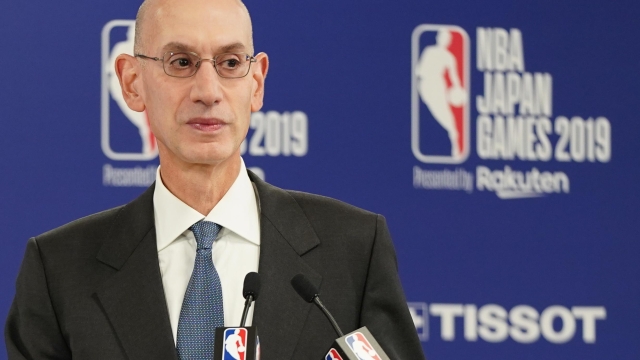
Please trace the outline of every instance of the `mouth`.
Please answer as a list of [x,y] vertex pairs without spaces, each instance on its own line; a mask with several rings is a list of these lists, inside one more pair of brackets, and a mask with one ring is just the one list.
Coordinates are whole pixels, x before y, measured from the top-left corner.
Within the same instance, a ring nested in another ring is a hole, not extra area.
[[194,118],[189,120],[186,124],[192,128],[200,131],[207,132],[213,132],[218,131],[223,128],[227,124],[222,120],[214,118]]

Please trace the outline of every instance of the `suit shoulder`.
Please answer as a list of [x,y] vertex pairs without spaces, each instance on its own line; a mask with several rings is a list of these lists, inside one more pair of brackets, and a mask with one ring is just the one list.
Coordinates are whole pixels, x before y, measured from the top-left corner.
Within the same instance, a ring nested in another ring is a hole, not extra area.
[[287,191],[306,213],[311,212],[316,212],[334,214],[342,216],[348,216],[364,218],[378,217],[378,215],[372,212],[333,198],[299,191],[287,190]]
[[335,241],[340,242],[344,239],[350,239],[350,244],[361,246],[366,246],[376,237],[378,222],[382,216],[377,214],[357,207],[336,199],[319,195],[295,191],[287,191],[298,204],[319,237],[325,241],[333,242]]
[[45,246],[49,245],[58,246],[65,242],[73,242],[79,239],[83,239],[100,238],[109,231],[114,221],[124,206],[124,205],[106,210],[77,219],[59,227],[55,228],[35,237],[40,246]]

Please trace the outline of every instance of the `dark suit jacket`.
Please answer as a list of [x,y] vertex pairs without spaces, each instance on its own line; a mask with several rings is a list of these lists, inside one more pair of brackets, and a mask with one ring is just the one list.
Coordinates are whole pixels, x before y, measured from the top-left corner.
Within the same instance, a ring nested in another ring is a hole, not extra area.
[[[9,359],[133,359],[177,360],[159,268],[155,234],[152,186],[137,199],[126,205],[83,218],[29,240],[17,282],[15,298],[6,322],[5,337]],[[328,198],[299,192],[285,191],[265,183],[250,173],[258,191],[261,208],[261,245],[259,262],[262,290],[256,305],[254,323],[258,327],[263,360],[285,359],[308,360],[322,359],[337,336],[329,322],[316,307],[303,301],[290,286],[290,278],[301,272],[319,287],[323,301],[346,333],[366,325],[392,359],[415,360],[424,358],[405,300],[398,276],[394,249],[383,217]]]

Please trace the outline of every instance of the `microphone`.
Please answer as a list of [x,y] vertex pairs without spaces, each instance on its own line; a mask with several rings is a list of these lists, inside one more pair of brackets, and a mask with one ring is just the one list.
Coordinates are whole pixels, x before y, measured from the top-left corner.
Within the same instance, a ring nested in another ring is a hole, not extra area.
[[329,320],[339,337],[334,342],[332,346],[325,356],[324,360],[390,360],[366,326],[344,335],[334,318],[320,300],[318,289],[302,274],[298,274],[292,278],[291,283],[292,286],[302,299],[309,303],[315,303]]
[[252,303],[257,300],[260,290],[260,277],[258,273],[250,272],[245,277],[243,287],[243,296],[245,299],[245,303],[241,320],[239,327],[220,327],[216,328],[215,339],[214,360],[238,359],[251,360],[260,360],[260,350],[257,329],[255,326],[247,327],[245,325],[248,313]]
[[246,276],[244,280],[243,291],[243,297],[246,299],[242,316],[240,327],[244,327],[249,310],[252,302],[257,300],[260,290],[260,286],[261,286],[259,274],[254,272],[249,272]]
[[340,338],[345,335],[344,334],[337,323],[333,317],[320,300],[319,296],[319,292],[317,288],[302,274],[298,274],[291,279],[291,284],[296,291],[306,302],[311,303],[315,303],[325,315],[329,320],[334,329]]

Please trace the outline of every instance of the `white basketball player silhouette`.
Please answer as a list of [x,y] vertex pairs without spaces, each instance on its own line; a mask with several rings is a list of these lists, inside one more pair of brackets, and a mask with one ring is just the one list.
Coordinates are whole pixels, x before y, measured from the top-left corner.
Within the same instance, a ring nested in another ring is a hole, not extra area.
[[378,355],[377,354],[376,351],[372,348],[370,347],[362,341],[356,338],[356,340],[352,343],[352,347],[355,353],[358,357],[361,360],[375,360],[374,356]]
[[234,359],[239,360],[240,358],[240,353],[244,353],[246,349],[245,344],[243,344],[241,335],[239,337],[240,329],[236,329],[233,334],[228,336],[225,340],[225,349]]
[[[457,68],[457,61],[454,55],[448,50],[452,37],[448,30],[440,29],[436,36],[436,45],[426,47],[422,53],[415,71],[418,81],[418,92],[422,100],[437,121],[448,133],[451,143],[451,153],[453,158],[459,158],[461,153],[458,143],[459,134],[455,124],[455,118],[450,106],[458,107],[462,106],[467,102],[466,93],[462,87]],[[447,73],[452,85],[448,90],[445,77]]]
[[127,32],[127,39],[114,45],[110,53],[110,59],[106,66],[106,71],[109,78],[109,89],[111,96],[116,102],[121,110],[128,119],[138,128],[142,143],[142,153],[150,155],[157,153],[157,147],[155,139],[152,134],[148,120],[145,112],[137,112],[130,109],[127,105],[123,98],[118,78],[115,72],[115,60],[117,56],[125,53],[133,56],[135,31],[135,25],[131,24]]

